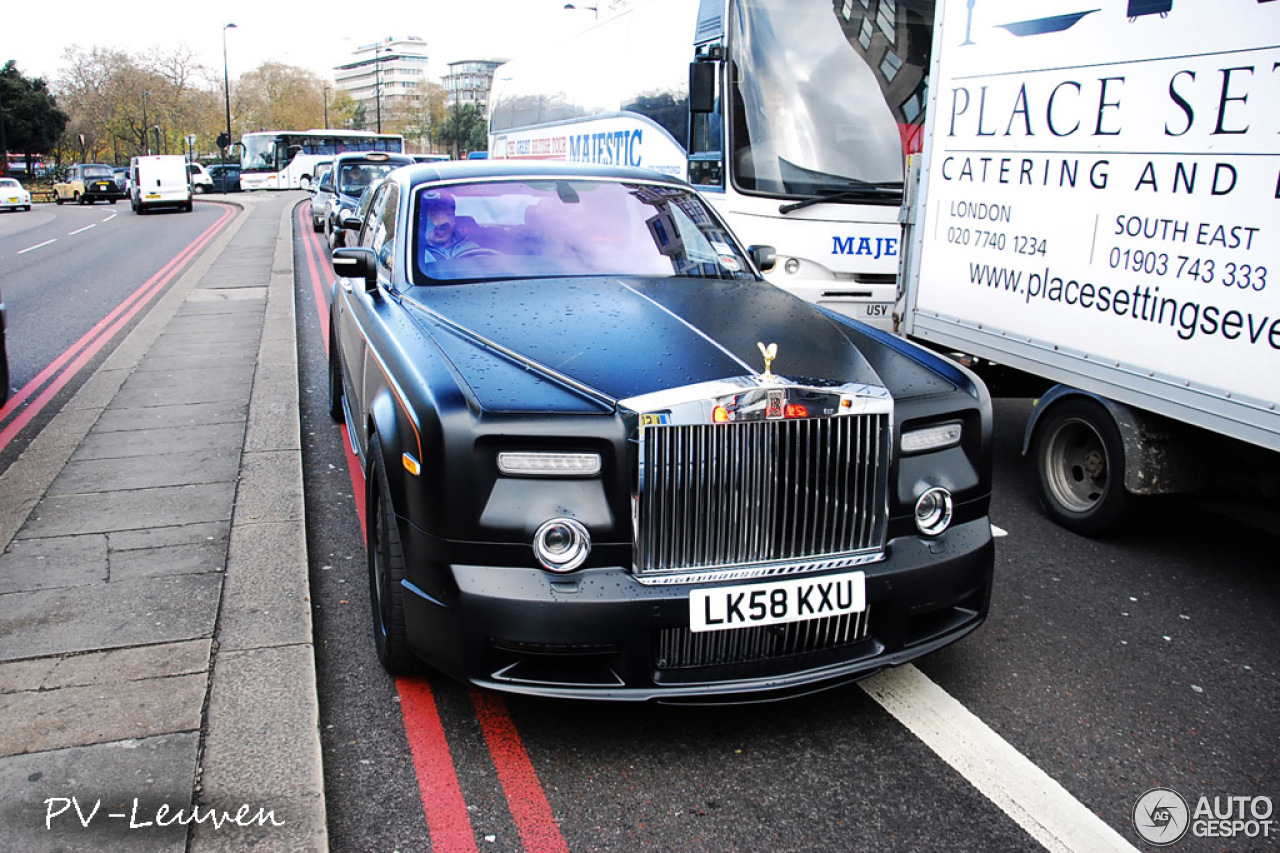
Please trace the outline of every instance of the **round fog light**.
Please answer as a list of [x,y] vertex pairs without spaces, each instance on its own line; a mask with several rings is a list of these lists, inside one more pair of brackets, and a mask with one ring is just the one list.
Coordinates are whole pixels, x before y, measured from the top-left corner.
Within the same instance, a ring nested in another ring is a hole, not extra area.
[[535,556],[545,569],[556,572],[568,572],[574,570],[584,562],[590,551],[590,537],[585,527],[576,520],[565,518],[558,518],[546,522],[540,526],[534,536],[533,545]]
[[946,530],[952,520],[953,502],[949,491],[940,487],[929,488],[919,497],[915,506],[915,521],[920,532],[926,536],[935,536]]

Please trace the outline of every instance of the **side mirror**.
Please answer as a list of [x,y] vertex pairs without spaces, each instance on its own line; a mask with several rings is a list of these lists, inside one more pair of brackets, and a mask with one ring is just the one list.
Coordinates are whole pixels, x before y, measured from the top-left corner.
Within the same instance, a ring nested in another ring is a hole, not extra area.
[[752,259],[756,265],[761,271],[766,273],[772,271],[776,265],[777,260],[776,251],[774,247],[766,245],[754,245],[747,248]]
[[367,247],[342,247],[332,251],[332,264],[338,276],[345,278],[363,279],[365,292],[372,292],[376,290],[377,284],[377,260],[374,251]]
[[709,62],[695,62],[690,64],[689,83],[689,111],[694,114],[706,114],[714,112],[715,106],[715,66]]
[[342,214],[340,217],[340,224],[343,229],[347,230],[358,231],[361,227],[363,221],[359,216],[348,214]]

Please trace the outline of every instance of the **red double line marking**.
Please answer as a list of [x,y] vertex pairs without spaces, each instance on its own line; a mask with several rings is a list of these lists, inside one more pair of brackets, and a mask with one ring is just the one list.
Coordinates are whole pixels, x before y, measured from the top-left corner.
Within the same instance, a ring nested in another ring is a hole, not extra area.
[[87,332],[43,369],[0,409],[0,422],[18,410],[26,400],[39,393],[32,402],[0,432],[0,451],[4,450],[17,434],[46,407],[49,403],[118,332],[158,293],[163,290],[190,260],[207,245],[234,215],[234,208],[223,206],[223,212],[219,219],[142,285],[99,321]]
[[[446,732],[428,679],[399,677],[395,680],[433,852],[438,853],[477,853],[475,835],[449,747]],[[472,689],[470,698],[524,849],[530,853],[568,853],[568,848],[553,814],[543,788],[503,699],[495,693]],[[311,230],[310,215],[305,204],[299,207],[298,227],[303,233],[304,253],[326,349],[330,346],[324,274],[333,275],[317,235]],[[344,434],[343,440],[362,536],[365,532],[365,481],[358,462]]]

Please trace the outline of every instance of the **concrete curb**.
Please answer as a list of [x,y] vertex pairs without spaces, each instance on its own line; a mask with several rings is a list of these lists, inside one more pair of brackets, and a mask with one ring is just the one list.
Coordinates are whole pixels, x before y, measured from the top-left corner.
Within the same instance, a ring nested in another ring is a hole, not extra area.
[[198,801],[214,806],[232,801],[273,810],[286,824],[239,830],[231,836],[202,824],[194,830],[189,850],[193,853],[261,848],[276,851],[327,851],[321,743],[312,634],[302,472],[292,238],[293,205],[287,205],[281,216],[245,436],[207,707]]

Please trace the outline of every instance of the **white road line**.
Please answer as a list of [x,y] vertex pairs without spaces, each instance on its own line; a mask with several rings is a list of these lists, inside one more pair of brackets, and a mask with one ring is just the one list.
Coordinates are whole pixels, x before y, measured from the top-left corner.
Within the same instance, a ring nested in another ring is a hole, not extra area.
[[56,242],[56,238],[26,248],[17,252],[20,255],[51,244]]
[[101,222],[108,222],[120,214],[113,212],[105,219]]
[[861,682],[863,690],[1048,850],[1058,853],[1138,853],[1136,848],[978,718],[911,664],[882,672]]
[[81,233],[95,227],[97,223],[93,223],[82,228],[68,233],[68,236],[73,236],[77,234]]

